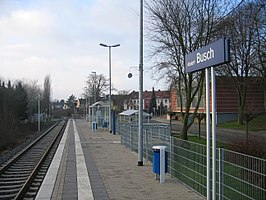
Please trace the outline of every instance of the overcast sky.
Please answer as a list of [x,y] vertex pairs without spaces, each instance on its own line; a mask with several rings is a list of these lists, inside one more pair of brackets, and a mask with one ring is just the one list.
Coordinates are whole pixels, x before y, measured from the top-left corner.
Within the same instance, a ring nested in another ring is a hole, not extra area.
[[[122,46],[112,49],[112,82],[114,87],[119,90],[138,90],[138,70],[135,68],[128,69],[132,66],[138,66],[139,60],[139,0],[0,0],[0,77],[6,80],[37,80],[39,85],[42,87],[45,75],[50,74],[52,82],[52,91],[53,95],[52,99],[66,99],[72,94],[81,98],[86,79],[90,73],[94,71],[98,74],[104,74],[108,79],[108,48],[101,47],[98,43],[105,43],[110,45],[119,43]],[[162,89],[156,82],[151,80],[151,76],[147,70],[144,71],[144,89],[151,90],[154,85],[156,89]],[[133,78],[129,79],[126,77],[129,71],[133,72]],[[151,61],[145,58],[144,61],[144,66]]]

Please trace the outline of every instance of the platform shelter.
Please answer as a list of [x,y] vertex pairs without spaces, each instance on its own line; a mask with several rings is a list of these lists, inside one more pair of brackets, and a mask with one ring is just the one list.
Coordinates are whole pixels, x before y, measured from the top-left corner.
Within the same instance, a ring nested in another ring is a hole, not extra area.
[[96,122],[98,128],[108,128],[109,122],[109,104],[107,102],[99,101],[89,106],[89,113],[88,111],[90,126],[91,124]]
[[[126,110],[120,113],[119,112],[120,120],[120,121],[129,122],[137,122],[138,120],[138,118],[139,110],[129,109],[130,110]],[[145,118],[149,119],[148,120],[149,123],[149,120],[151,116],[151,115],[145,112],[143,112],[144,119]]]

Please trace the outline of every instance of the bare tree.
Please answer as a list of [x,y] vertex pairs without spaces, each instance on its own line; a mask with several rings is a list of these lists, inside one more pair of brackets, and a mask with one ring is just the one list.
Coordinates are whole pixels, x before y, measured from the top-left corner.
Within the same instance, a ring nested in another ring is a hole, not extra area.
[[44,88],[42,98],[42,109],[48,116],[50,107],[51,95],[51,80],[50,75],[46,75],[44,81]]
[[255,33],[256,41],[255,48],[256,50],[258,61],[257,65],[255,66],[256,68],[260,73],[263,78],[264,92],[264,109],[266,112],[266,4],[265,0],[258,0],[257,4],[257,8],[259,12],[257,12],[260,19],[254,22],[255,26],[256,34]]
[[265,1],[263,6],[260,1],[257,0],[253,1],[249,1],[241,4],[236,10],[221,21],[217,27],[217,33],[223,33],[222,36],[226,36],[232,38],[230,42],[231,54],[231,62],[220,69],[223,69],[218,72],[223,75],[229,75],[232,79],[236,89],[238,97],[238,120],[239,124],[243,123],[244,116],[243,116],[247,107],[246,97],[250,79],[251,81],[250,77],[258,76],[258,69],[262,70],[261,71],[261,75],[265,73],[265,46],[263,47],[263,39],[265,41]]
[[31,116],[37,113],[37,102],[38,94],[40,94],[40,88],[37,84],[37,81],[25,81],[24,79],[23,84],[23,85],[27,94],[28,100],[28,115]]
[[[183,116],[183,127],[181,135],[181,139],[187,139],[187,131],[192,125],[201,101],[203,93],[204,77],[204,72],[188,73],[185,72],[185,56],[186,54],[206,45],[215,40],[214,27],[216,21],[227,12],[226,5],[221,3],[226,1],[208,0],[199,1],[197,0],[182,0],[178,1],[168,0],[152,0],[147,3],[147,10],[149,15],[148,28],[148,34],[154,45],[151,55],[157,58],[157,62],[153,68],[156,71],[160,70],[160,76],[166,78],[172,84],[176,85],[177,92],[181,113]],[[194,103],[194,110],[190,109]],[[193,120],[188,120],[190,116]],[[220,8],[222,4],[223,9]]]
[[87,97],[93,97],[92,100],[93,102],[97,102],[99,99],[99,97],[103,95],[105,91],[107,91],[108,86],[108,82],[106,78],[103,74],[98,75],[90,74],[87,79],[86,84],[84,88],[84,96]]

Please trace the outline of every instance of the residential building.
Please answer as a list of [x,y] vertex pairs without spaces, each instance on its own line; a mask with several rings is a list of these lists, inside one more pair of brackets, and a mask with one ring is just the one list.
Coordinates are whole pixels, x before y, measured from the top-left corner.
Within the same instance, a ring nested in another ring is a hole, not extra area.
[[[238,101],[237,92],[232,79],[229,77],[216,77],[216,97],[217,123],[220,123],[237,119],[238,113]],[[264,106],[264,102],[263,83],[260,78],[253,78],[249,80],[249,84],[247,90],[246,103],[246,107],[249,112],[256,113],[260,113],[265,112]],[[171,92],[171,111],[177,114],[181,112],[181,106],[180,98],[178,98],[177,92],[174,88]],[[198,110],[199,113],[206,113],[206,97],[204,92],[200,106]],[[192,103],[190,110],[191,113],[195,111],[196,101]],[[210,104],[210,112],[213,112]],[[184,94],[181,98],[185,98]],[[199,97],[195,96],[196,100]],[[183,105],[183,111],[185,108]],[[210,100],[211,102],[211,95]]]
[[[171,92],[169,91],[163,91],[157,90],[159,91],[155,91],[156,102],[157,106],[157,110],[162,110],[160,107],[162,106],[166,111],[170,110],[171,100],[170,101],[171,96]],[[133,91],[128,96],[129,98],[124,101],[124,110],[131,109],[135,109],[135,110],[139,108],[139,92]],[[147,91],[147,90],[143,92],[143,110],[148,110],[152,97],[152,91]]]

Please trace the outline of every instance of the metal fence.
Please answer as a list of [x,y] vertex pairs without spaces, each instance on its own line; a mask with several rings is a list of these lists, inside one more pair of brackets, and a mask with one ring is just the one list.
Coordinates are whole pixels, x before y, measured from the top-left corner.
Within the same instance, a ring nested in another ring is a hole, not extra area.
[[266,200],[266,160],[243,154],[227,150],[220,150],[219,155],[219,172],[220,182],[219,180],[220,196],[224,199],[261,199]]
[[[180,139],[170,136],[170,124],[157,124],[144,124],[143,143],[143,155],[146,160],[152,162],[153,151],[151,146],[159,145],[163,145],[167,146],[168,158],[168,172],[174,177],[203,195],[206,196],[206,185],[207,175],[206,160],[206,146],[196,143]],[[217,149],[217,169],[216,173],[217,179],[216,189],[217,193],[217,199],[230,199],[247,200],[251,199],[262,200],[266,199],[266,160],[223,149]],[[121,135],[121,143],[132,151],[138,152],[138,124],[120,123],[117,130]]]
[[[146,160],[152,162],[152,154],[153,156],[152,146],[157,145],[164,145],[168,147],[169,149],[170,145],[170,125],[168,124],[154,123],[146,123],[142,125],[144,130],[143,135],[143,155]],[[121,137],[121,142],[125,147],[130,149],[132,151],[138,152],[138,124],[132,123],[121,123],[123,124],[118,124],[118,127],[117,132],[120,133]]]

